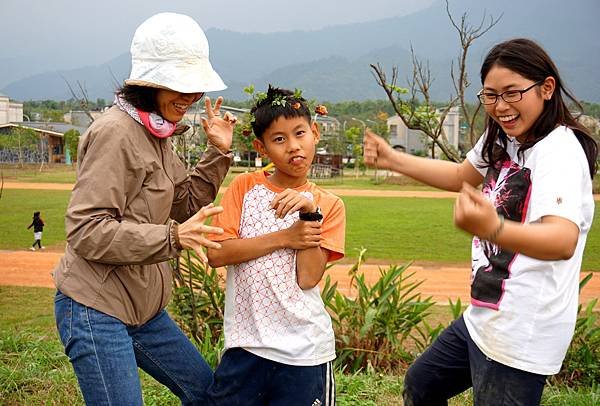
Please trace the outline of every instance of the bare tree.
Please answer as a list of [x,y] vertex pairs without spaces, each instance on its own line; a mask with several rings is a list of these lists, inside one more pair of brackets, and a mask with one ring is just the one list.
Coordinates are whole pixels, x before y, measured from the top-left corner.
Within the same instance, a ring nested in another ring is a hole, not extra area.
[[189,171],[192,167],[192,151],[199,145],[203,145],[201,132],[198,131],[201,120],[201,114],[205,111],[201,108],[201,104],[198,102],[192,107],[194,112],[191,120],[186,120],[188,125],[181,125],[181,130],[177,131],[177,137],[173,137],[173,146],[175,151],[184,164]]
[[462,113],[465,118],[469,132],[469,140],[470,146],[474,145],[477,137],[474,126],[475,119],[482,105],[478,104],[476,110],[471,114],[466,107],[465,98],[465,91],[470,85],[467,74],[466,62],[469,49],[473,42],[485,34],[499,22],[503,15],[502,13],[497,19],[489,15],[489,21],[486,25],[486,15],[485,10],[480,23],[477,27],[470,25],[467,20],[467,12],[463,13],[460,20],[460,25],[454,19],[449,9],[449,2],[446,0],[446,11],[452,25],[457,31],[459,35],[461,46],[461,53],[457,59],[458,65],[458,71],[456,73],[453,60],[451,67],[451,76],[455,91],[457,93]]
[[73,98],[78,102],[82,109],[88,117],[90,119],[90,123],[94,121],[94,117],[91,113],[90,104],[86,87],[80,81],[76,81],[79,91],[80,95],[77,94],[67,79],[63,77],[63,79],[66,83]]
[[[392,69],[391,81],[388,81],[385,71],[380,64],[371,64],[377,84],[383,88],[395,111],[404,123],[408,129],[422,131],[429,139],[431,143],[431,154],[434,159],[436,146],[451,160],[457,162],[461,160],[459,153],[449,144],[443,128],[444,120],[452,108],[458,103],[461,108],[469,129],[469,141],[472,146],[475,141],[474,124],[479,107],[471,115],[466,107],[465,96],[465,91],[469,86],[466,63],[469,49],[474,41],[486,33],[497,24],[502,16],[498,18],[491,17],[486,25],[486,17],[485,12],[480,24],[476,26],[470,25],[467,21],[467,12],[463,13],[458,24],[450,12],[448,0],[446,0],[446,11],[452,25],[458,31],[461,44],[461,51],[457,60],[458,65],[457,69],[452,62],[450,73],[456,95],[451,95],[445,108],[438,110],[431,100],[430,91],[433,80],[428,62],[424,63],[417,58],[412,45],[411,51],[413,70],[411,79],[407,79],[408,88],[397,87],[398,71],[396,65]],[[402,97],[406,94],[410,95],[407,100]]]

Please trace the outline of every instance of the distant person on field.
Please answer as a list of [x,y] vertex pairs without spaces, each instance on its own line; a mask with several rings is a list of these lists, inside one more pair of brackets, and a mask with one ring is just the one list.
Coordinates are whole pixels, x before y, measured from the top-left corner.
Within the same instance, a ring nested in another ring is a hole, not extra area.
[[[587,129],[574,119],[566,103],[565,96],[577,104],[576,100],[565,88],[555,64],[539,45],[529,39],[513,39],[494,46],[485,58],[481,70],[482,89],[477,95],[487,115],[485,132],[462,163],[421,158],[395,151],[381,138],[367,131],[364,141],[364,158],[368,165],[399,172],[435,187],[460,192],[454,206],[454,221],[457,226],[472,235],[471,304],[410,367],[404,380],[404,405],[446,405],[448,399],[472,386],[475,406],[512,405],[530,406],[539,404],[547,376],[558,373],[573,336],[577,315],[579,275],[586,240],[594,214],[592,179],[596,171],[597,145]],[[482,192],[474,188],[482,185]]]
[[204,405],[206,390],[213,380],[213,372],[200,353],[167,313],[166,308],[171,297],[173,276],[169,260],[178,258],[183,249],[192,249],[205,261],[204,247],[218,248],[219,244],[206,240],[205,233],[220,233],[220,229],[204,225],[207,219],[223,209],[211,206],[232,161],[231,145],[235,118],[227,114],[220,116],[221,97],[213,106],[207,97],[204,104],[208,118],[202,121],[207,138],[207,148],[190,174],[173,149],[171,138],[186,130],[179,123],[190,108],[208,92],[224,90],[226,86],[210,64],[208,43],[203,31],[192,18],[181,14],[161,13],[149,18],[137,28],[131,45],[132,69],[130,76],[117,92],[114,105],[91,124],[79,142],[77,178],[66,214],[67,245],[65,254],[55,270],[54,279],[58,291],[55,300],[55,316],[60,337],[75,371],[85,402],[90,405],[143,405],[138,367],[171,390],[184,405]]
[[32,226],[34,230],[34,241],[30,249],[31,251],[35,251],[36,244],[40,249],[44,249],[45,247],[41,245],[42,234],[45,224],[40,215],[40,211],[36,211],[33,215],[32,223],[28,227],[30,230]]
[[209,265],[216,267],[228,265],[224,324],[225,352],[215,373],[214,383],[208,390],[210,405],[284,405],[288,406],[333,405],[336,399],[332,361],[335,357],[335,341],[331,320],[322,301],[318,284],[323,276],[327,262],[344,257],[345,211],[342,200],[318,187],[307,179],[320,137],[318,126],[312,119],[306,100],[297,93],[270,87],[250,110],[254,118],[252,129],[255,135],[254,146],[259,153],[273,162],[276,170],[271,174],[261,171],[239,175],[231,182],[220,203],[225,210],[214,218],[212,225],[223,229],[224,233],[210,238],[221,243],[220,250],[208,248]]

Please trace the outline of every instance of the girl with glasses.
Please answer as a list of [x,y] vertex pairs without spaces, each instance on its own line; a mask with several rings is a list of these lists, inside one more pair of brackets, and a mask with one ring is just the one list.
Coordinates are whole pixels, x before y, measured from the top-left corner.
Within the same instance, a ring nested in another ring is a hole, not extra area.
[[555,64],[539,45],[529,39],[515,39],[498,44],[487,54],[481,69],[482,90],[478,95],[487,115],[485,132],[461,164],[416,157],[395,151],[381,138],[367,131],[364,142],[365,162],[370,165],[399,172],[436,187],[459,192],[454,209],[454,221],[457,226],[473,236],[472,247],[471,302],[461,317],[449,326],[409,369],[405,377],[404,400],[407,405],[446,405],[448,399],[472,386],[475,405],[538,405],[547,376],[559,371],[573,335],[577,313],[579,273],[587,235],[593,218],[594,206],[591,181],[596,171],[597,147],[588,130],[574,119],[565,102],[565,97],[578,104],[576,100],[565,88]]

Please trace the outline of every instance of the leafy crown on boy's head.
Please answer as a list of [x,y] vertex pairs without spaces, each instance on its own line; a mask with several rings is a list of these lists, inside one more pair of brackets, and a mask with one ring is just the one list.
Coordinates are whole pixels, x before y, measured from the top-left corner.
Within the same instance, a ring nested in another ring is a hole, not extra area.
[[254,133],[257,138],[261,138],[266,129],[275,121],[282,116],[288,119],[296,117],[304,117],[310,125],[311,121],[311,113],[307,101],[303,98],[300,90],[291,91],[286,89],[276,88],[269,85],[268,89],[266,93],[260,93],[254,98],[255,103],[250,112],[252,119],[251,125]]

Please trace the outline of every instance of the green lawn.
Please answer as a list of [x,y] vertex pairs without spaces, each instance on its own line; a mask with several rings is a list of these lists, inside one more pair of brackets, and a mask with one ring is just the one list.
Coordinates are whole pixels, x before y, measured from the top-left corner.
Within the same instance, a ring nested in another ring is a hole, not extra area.
[[0,164],[0,169],[2,172],[5,182],[20,182],[43,183],[74,183],[76,178],[75,169],[74,167],[66,165],[43,165],[41,172],[39,165],[26,164],[22,169],[19,165],[9,164]]
[[[0,405],[83,405],[83,401],[71,366],[63,351],[54,325],[53,308],[54,289],[0,286],[0,370]],[[337,402],[340,406],[371,406],[401,404],[402,377],[382,374],[372,371],[353,375],[336,374]],[[600,388],[583,388],[577,389],[549,386],[545,389],[542,405],[553,406],[590,406],[600,404]],[[178,401],[170,392],[140,370],[145,404],[150,405],[179,405]],[[470,392],[466,392],[451,400],[449,405],[460,406],[471,404]]]
[[[356,258],[358,250],[363,246],[367,248],[367,259],[382,260],[398,263],[410,261],[426,261],[468,264],[470,256],[470,239],[468,235],[454,227],[452,219],[453,199],[445,199],[374,197],[343,197],[347,215],[346,252],[349,259]],[[27,229],[34,211],[39,210],[46,224],[42,241],[48,247],[62,247],[65,241],[64,215],[71,192],[64,191],[5,189],[0,200],[0,249],[21,249],[29,247],[33,241],[32,231]],[[588,237],[582,270],[600,270],[600,212],[596,210],[594,223]]]
[[412,260],[454,262],[468,262],[470,253],[470,239],[468,235],[455,228],[452,221],[453,199],[366,197],[343,197],[347,216],[346,243],[347,255],[355,257],[356,248],[367,247],[367,259],[389,259],[400,263]]
[[71,191],[35,190],[5,189],[0,200],[0,249],[21,249],[29,247],[33,242],[33,228],[26,230],[31,223],[33,211],[40,211],[45,224],[42,241],[46,248],[63,246],[65,240],[64,217]]

